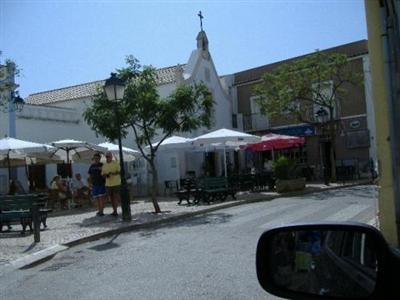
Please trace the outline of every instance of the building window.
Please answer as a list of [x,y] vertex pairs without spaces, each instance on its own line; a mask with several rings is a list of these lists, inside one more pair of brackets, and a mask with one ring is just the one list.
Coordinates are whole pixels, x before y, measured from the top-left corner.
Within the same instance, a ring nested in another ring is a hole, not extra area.
[[261,115],[261,110],[259,104],[258,106],[257,99],[260,98],[256,96],[252,96],[251,98],[250,96],[250,104],[251,114],[248,121],[251,124],[246,124],[248,129],[250,127],[251,130],[264,130],[269,128],[269,120],[267,116],[262,114]]
[[232,114],[232,127],[234,128],[238,128],[237,121],[237,114]]
[[[334,81],[331,80],[322,82],[318,83],[314,83],[312,86],[313,96],[314,101],[318,102],[313,104],[313,116],[315,117],[317,112],[319,111],[321,107],[329,114],[328,107],[317,104],[319,103],[322,104],[324,103],[328,105],[333,105],[333,118],[336,119],[338,118],[337,107],[338,104],[332,96],[333,90],[333,82]],[[329,118],[330,120],[330,116],[328,114]],[[314,120],[317,121],[319,120]]]
[[288,104],[284,110],[283,108],[282,114],[285,115],[289,115],[293,113],[294,112],[300,111],[300,103],[298,99],[296,99],[288,103]]
[[170,164],[171,168],[176,168],[177,166],[177,161],[176,157],[171,157],[170,160]]
[[205,80],[208,82],[210,82],[210,69],[209,68],[205,68]]

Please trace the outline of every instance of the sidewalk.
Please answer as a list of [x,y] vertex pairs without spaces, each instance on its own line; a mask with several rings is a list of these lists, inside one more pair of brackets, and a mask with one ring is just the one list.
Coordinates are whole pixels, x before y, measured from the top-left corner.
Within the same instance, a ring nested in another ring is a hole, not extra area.
[[20,225],[13,225],[12,231],[0,233],[0,269],[4,266],[45,249],[58,245],[66,246],[57,249],[65,249],[71,246],[82,243],[86,241],[100,238],[120,232],[129,231],[145,227],[158,225],[169,221],[173,221],[216,210],[242,204],[260,201],[271,200],[280,197],[284,197],[301,195],[309,193],[361,184],[365,184],[367,182],[354,182],[343,185],[341,183],[328,186],[321,184],[308,184],[306,190],[298,192],[283,194],[279,194],[275,192],[266,192],[254,193],[244,192],[237,194],[237,200],[233,200],[229,196],[226,202],[207,205],[203,204],[191,206],[187,206],[185,201],[182,205],[177,205],[177,199],[160,197],[159,202],[162,212],[159,214],[153,214],[154,209],[152,203],[147,199],[139,199],[131,203],[132,218],[132,222],[122,222],[121,215],[117,218],[110,216],[111,208],[105,208],[105,217],[96,217],[96,209],[76,209],[65,212],[63,216],[56,212],[52,217],[51,213],[47,221],[48,228],[41,232],[41,239],[40,243],[34,244],[32,234],[27,234],[23,237],[20,233]]

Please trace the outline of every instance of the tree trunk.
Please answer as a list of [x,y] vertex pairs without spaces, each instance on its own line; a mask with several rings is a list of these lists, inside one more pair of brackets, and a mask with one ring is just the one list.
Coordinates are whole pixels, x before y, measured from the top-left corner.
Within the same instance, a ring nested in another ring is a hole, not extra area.
[[157,200],[158,188],[158,173],[154,163],[153,158],[150,162],[150,165],[152,173],[152,182],[151,197],[152,201],[155,211],[155,213],[160,213],[161,211]]
[[[335,153],[336,145],[336,136],[335,132],[334,121],[331,119],[329,126],[329,132],[331,145],[330,148],[330,156],[331,174],[330,173],[331,180],[332,182],[336,182],[336,157]],[[331,112],[331,116],[332,114],[334,112]]]

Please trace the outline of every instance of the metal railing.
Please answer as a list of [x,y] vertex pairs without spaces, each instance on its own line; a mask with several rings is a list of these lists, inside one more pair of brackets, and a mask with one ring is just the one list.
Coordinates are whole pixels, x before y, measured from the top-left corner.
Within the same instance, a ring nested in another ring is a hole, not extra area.
[[243,115],[243,127],[244,131],[249,131],[264,130],[269,128],[269,121],[267,117],[259,113],[255,113],[251,114]]

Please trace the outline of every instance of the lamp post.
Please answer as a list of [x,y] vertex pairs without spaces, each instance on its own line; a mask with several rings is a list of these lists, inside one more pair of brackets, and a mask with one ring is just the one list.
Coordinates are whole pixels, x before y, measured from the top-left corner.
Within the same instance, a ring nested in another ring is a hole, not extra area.
[[21,111],[24,105],[24,100],[19,96],[18,92],[14,91],[10,91],[10,97],[8,106],[8,110],[9,126],[8,136],[11,137],[15,138],[16,136],[16,113],[17,111]]
[[14,102],[13,100],[15,106],[15,110],[17,111],[21,111],[22,110],[25,103],[23,99],[23,98],[20,97],[18,93],[17,94],[14,98]]
[[115,73],[111,73],[111,77],[105,81],[104,90],[106,94],[108,100],[114,103],[115,112],[116,118],[116,122],[118,125],[118,139],[120,163],[120,168],[121,184],[120,193],[122,213],[122,217],[123,221],[131,221],[130,198],[126,180],[125,175],[125,171],[121,139],[121,132],[119,116],[118,107],[118,101],[122,100],[124,95],[125,86],[124,81],[118,78]]
[[[328,121],[329,115],[328,117],[328,112],[322,107],[320,107],[318,111],[315,114],[317,120],[320,125],[322,135],[324,135],[324,124]],[[329,178],[328,171],[326,163],[326,149],[327,148],[323,147],[323,152],[321,149],[321,156],[322,160],[323,170],[324,183],[329,186]],[[321,134],[320,136],[320,146],[322,149]]]
[[[16,138],[16,111],[22,111],[24,105],[24,101],[19,95],[17,91],[11,91],[10,94],[10,98],[8,106],[8,117],[9,121],[8,136],[12,138]],[[10,159],[8,157],[8,176],[10,184],[12,180],[17,178],[17,174],[16,169],[11,169],[10,163]],[[15,85],[12,87],[16,88],[17,86]]]

